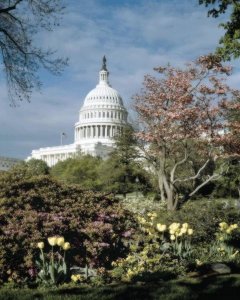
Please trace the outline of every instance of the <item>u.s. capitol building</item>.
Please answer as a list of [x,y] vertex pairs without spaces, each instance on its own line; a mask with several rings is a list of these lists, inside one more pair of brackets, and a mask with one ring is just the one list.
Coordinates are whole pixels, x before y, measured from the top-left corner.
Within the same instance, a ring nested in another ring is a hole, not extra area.
[[50,166],[52,166],[61,160],[76,156],[79,153],[106,158],[113,149],[114,145],[114,136],[121,133],[123,129],[127,124],[128,112],[124,106],[123,101],[119,93],[110,86],[108,77],[110,76],[106,66],[106,59],[104,56],[102,67],[99,73],[99,82],[97,86],[86,95],[84,103],[79,112],[79,120],[75,125],[75,135],[73,144],[42,148],[37,150],[33,150],[30,158],[40,159],[46,162]]

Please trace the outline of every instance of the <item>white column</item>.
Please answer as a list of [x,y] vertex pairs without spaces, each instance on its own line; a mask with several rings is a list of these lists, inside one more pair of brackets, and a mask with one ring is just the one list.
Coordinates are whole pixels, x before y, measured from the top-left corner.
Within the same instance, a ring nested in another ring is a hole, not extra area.
[[89,133],[91,139],[92,137],[92,126],[89,126]]

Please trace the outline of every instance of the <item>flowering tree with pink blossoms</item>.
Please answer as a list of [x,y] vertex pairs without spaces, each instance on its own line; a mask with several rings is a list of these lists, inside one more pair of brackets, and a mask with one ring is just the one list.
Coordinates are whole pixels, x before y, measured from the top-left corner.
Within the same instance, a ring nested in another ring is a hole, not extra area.
[[[145,78],[142,91],[134,97],[135,102],[134,106],[139,116],[141,128],[137,135],[141,142],[144,155],[157,174],[159,188],[162,200],[166,200],[168,209],[175,210],[181,198],[179,187],[185,183],[191,183],[192,189],[184,198],[190,198],[209,182],[217,179],[225,174],[227,170],[227,158],[240,155],[240,141],[236,136],[240,128],[240,121],[227,118],[229,109],[240,112],[240,91],[231,88],[226,84],[226,79],[231,73],[231,68],[222,64],[219,58],[213,55],[201,56],[196,62],[189,64],[183,69],[174,68],[170,66],[155,68],[155,71],[159,74],[158,78],[148,75]],[[198,165],[193,163],[198,156]],[[184,168],[185,172],[180,171]]]

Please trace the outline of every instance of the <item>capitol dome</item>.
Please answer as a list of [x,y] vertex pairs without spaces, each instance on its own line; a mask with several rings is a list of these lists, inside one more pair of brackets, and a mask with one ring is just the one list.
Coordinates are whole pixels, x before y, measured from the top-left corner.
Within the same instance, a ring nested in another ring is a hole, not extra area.
[[[89,92],[85,98],[84,103],[79,114],[79,120],[75,125],[75,143],[80,144],[85,153],[93,154],[93,147],[106,148],[110,147],[108,152],[110,151],[114,143],[114,136],[121,133],[124,127],[126,126],[128,113],[124,106],[122,98],[118,92],[110,86],[108,78],[110,76],[106,66],[106,59],[104,56],[102,67],[99,73],[99,82],[95,88]],[[98,153],[97,156],[105,156]]]
[[124,127],[127,125],[127,119],[128,113],[124,106],[123,101],[119,93],[111,87],[108,80],[109,74],[106,65],[106,59],[104,56],[102,67],[99,73],[99,82],[95,88],[89,92],[85,98],[84,103],[79,113],[79,120],[75,125],[74,144],[62,145],[62,138],[67,135],[65,133],[61,133],[61,145],[53,147],[46,147],[34,150],[29,158],[41,159],[47,163],[50,167],[54,165],[58,162],[69,158],[76,157],[79,153],[86,154],[103,158],[107,158],[110,152],[113,150],[115,142],[114,137],[122,132]]

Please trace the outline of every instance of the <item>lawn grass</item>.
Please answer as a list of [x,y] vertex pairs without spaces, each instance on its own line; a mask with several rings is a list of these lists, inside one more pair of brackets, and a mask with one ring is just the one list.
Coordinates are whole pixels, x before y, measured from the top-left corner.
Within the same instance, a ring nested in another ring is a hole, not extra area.
[[73,300],[151,300],[186,300],[205,299],[218,300],[223,299],[236,300],[240,298],[240,277],[239,273],[234,275],[217,276],[197,278],[189,278],[174,280],[164,281],[156,283],[150,283],[107,285],[102,287],[89,287],[85,286],[60,288],[56,289],[41,290],[21,289],[8,289],[5,287],[0,290],[0,300],[64,300],[68,299]]

